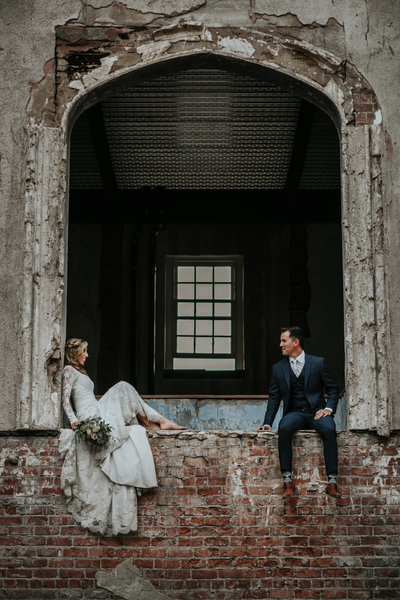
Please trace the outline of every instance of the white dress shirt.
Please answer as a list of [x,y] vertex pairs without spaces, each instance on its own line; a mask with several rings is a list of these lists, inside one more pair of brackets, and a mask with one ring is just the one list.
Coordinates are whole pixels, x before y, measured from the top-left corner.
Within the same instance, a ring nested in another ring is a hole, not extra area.
[[303,350],[302,352],[299,356],[295,358],[289,357],[289,359],[292,370],[296,376],[296,377],[300,377],[299,376],[302,371],[304,367],[305,359],[305,353]]

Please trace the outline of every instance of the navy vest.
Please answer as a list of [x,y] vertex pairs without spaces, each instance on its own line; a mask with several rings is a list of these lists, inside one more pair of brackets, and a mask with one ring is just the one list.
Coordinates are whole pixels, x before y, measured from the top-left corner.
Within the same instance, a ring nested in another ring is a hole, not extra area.
[[298,378],[296,376],[290,366],[290,382],[291,386],[290,391],[290,397],[288,411],[304,410],[313,412],[306,398],[305,393],[305,385],[304,370],[305,370],[304,366]]

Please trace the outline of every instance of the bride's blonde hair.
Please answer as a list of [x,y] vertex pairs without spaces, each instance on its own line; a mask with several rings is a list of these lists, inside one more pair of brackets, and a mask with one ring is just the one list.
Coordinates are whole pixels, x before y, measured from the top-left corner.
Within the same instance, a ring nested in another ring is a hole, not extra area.
[[82,339],[78,338],[71,338],[66,342],[65,349],[65,365],[69,365],[73,367],[82,373],[87,374],[86,370],[80,365],[78,361],[78,357],[88,346],[88,342]]

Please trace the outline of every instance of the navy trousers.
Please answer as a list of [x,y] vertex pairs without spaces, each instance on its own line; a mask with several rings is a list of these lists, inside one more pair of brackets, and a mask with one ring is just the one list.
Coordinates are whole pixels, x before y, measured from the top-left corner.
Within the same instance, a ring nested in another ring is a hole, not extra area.
[[292,471],[292,438],[295,432],[301,429],[309,429],[317,431],[321,437],[323,442],[325,464],[327,474],[338,473],[338,456],[335,421],[332,416],[328,416],[315,420],[313,413],[302,411],[292,411],[283,416],[279,424],[278,435],[279,433],[278,442],[280,465],[281,471]]

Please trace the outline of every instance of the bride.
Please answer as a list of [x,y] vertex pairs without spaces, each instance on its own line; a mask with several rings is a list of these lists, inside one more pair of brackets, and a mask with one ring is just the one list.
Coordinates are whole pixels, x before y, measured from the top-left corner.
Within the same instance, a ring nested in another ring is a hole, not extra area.
[[[133,386],[125,382],[119,382],[111,388],[97,401],[93,393],[94,385],[83,366],[88,356],[88,343],[82,339],[72,338],[66,342],[62,395],[63,408],[71,424],[71,429],[61,429],[59,449],[63,459],[61,485],[67,497],[67,508],[82,526],[104,535],[124,534],[137,530],[137,496],[143,489],[157,487],[157,482],[153,458],[145,429],[176,430],[186,429],[161,415],[145,403]],[[81,421],[91,417],[100,417],[112,427],[112,437],[105,448],[97,449],[77,440],[74,431]]]

